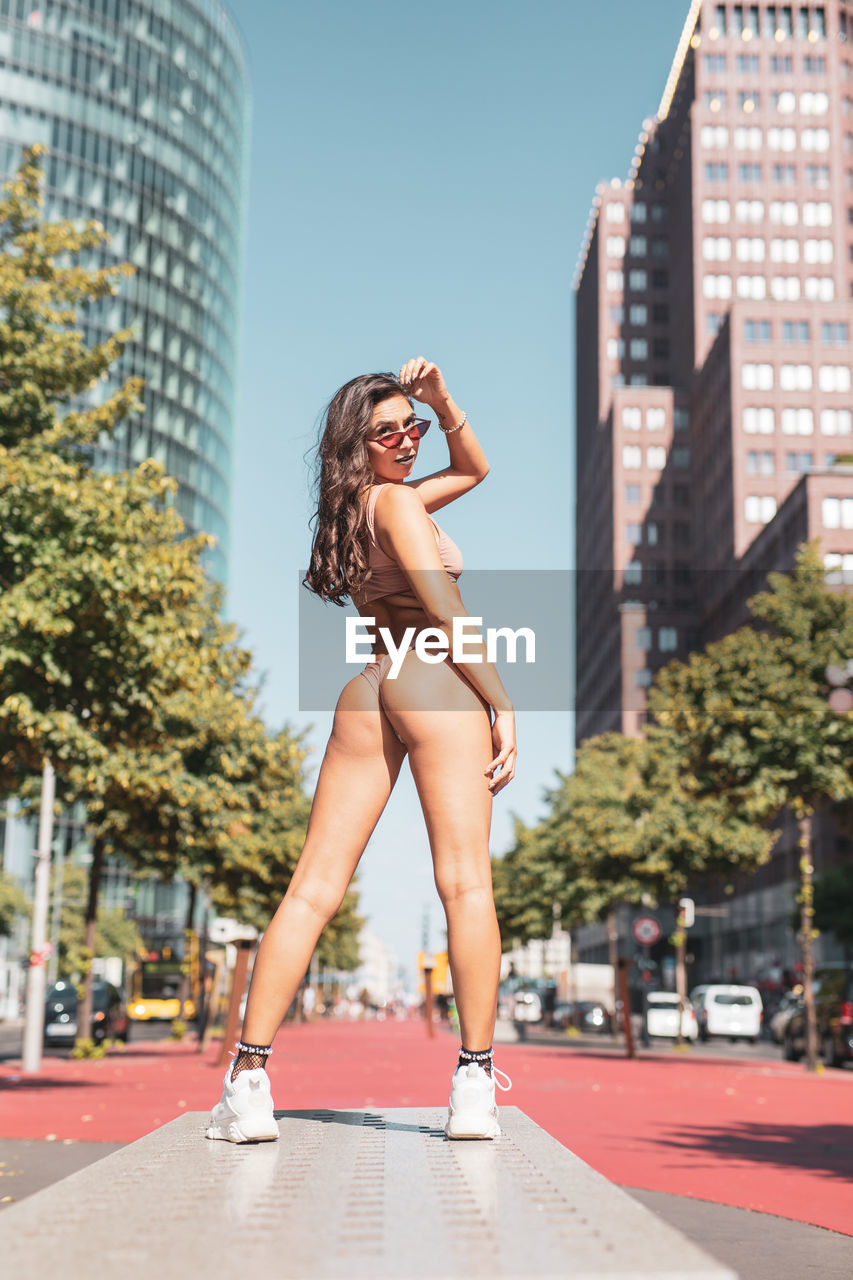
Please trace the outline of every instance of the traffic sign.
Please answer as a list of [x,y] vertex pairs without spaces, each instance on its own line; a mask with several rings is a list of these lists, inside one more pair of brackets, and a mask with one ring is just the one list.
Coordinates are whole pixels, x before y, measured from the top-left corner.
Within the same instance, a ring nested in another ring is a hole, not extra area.
[[657,919],[651,916],[639,916],[633,921],[632,928],[633,937],[640,944],[644,946],[651,946],[658,942],[662,935],[662,929]]

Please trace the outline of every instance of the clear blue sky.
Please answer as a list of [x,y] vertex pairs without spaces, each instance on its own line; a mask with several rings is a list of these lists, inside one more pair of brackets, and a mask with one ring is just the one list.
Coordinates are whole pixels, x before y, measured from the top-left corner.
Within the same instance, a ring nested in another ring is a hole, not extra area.
[[[655,113],[688,6],[687,0],[526,0],[431,0],[430,5],[382,0],[231,0],[250,53],[253,119],[235,459],[229,608],[266,679],[262,707],[270,724],[310,725],[315,765],[320,761],[331,717],[298,713],[297,587],[310,546],[306,452],[315,441],[318,413],[338,386],[359,372],[397,368],[409,356],[424,355],[441,365],[454,398],[468,412],[491,462],[491,475],[480,488],[442,513],[442,523],[464,550],[466,567],[486,570],[573,567],[573,274],[597,180],[626,176],[643,118]],[[423,822],[406,768],[360,867],[361,906],[373,929],[409,968],[420,945],[424,909],[430,907],[432,947],[441,947],[444,937]],[[513,813],[532,823],[542,814],[542,791],[572,766],[571,723],[567,713],[520,713],[518,776],[495,803],[491,849],[501,853],[511,841]],[[445,442],[435,429],[421,446],[422,472],[445,464]]]

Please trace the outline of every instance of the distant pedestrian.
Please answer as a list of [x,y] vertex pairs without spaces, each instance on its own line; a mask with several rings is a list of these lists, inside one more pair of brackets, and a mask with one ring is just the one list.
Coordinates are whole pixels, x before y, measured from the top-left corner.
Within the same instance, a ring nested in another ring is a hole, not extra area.
[[[322,929],[336,913],[408,753],[429,836],[437,887],[446,913],[449,959],[463,1045],[452,1078],[446,1133],[450,1138],[492,1138],[499,1135],[492,1057],[501,947],[492,891],[489,840],[492,799],[514,776],[516,753],[514,710],[483,644],[465,641],[479,659],[459,666],[449,658],[423,662],[411,643],[392,678],[392,656],[379,640],[371,661],[342,691],[317,784],[304,847],[284,899],[264,935],[255,963],[241,1038],[206,1136],[241,1142],[279,1137],[265,1066],[274,1037],[306,971]],[[329,404],[319,448],[319,500],[307,586],[323,599],[341,604],[348,598],[402,652],[406,635],[437,627],[449,636],[456,618],[468,618],[456,582],[462,570],[461,552],[429,515],[470,491],[485,478],[489,467],[468,419],[451,399],[438,366],[419,357],[404,364],[397,376],[369,373],[342,386]],[[414,415],[413,399],[433,409],[450,451],[445,467],[418,480],[409,480],[428,422]]]

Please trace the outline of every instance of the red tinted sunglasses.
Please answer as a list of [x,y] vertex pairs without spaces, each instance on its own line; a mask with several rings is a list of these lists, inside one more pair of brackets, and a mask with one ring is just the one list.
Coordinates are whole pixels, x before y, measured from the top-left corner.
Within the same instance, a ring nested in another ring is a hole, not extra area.
[[418,440],[425,435],[430,425],[430,420],[415,418],[410,425],[403,431],[391,432],[378,437],[373,442],[378,444],[387,449],[396,449],[407,435]]

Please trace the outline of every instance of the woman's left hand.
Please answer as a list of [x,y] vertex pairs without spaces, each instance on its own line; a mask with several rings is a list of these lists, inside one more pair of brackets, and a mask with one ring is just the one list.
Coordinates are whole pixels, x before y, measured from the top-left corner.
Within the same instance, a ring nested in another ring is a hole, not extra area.
[[448,400],[448,392],[441,372],[438,366],[421,357],[408,360],[401,368],[398,378],[406,394],[427,405],[435,411]]

